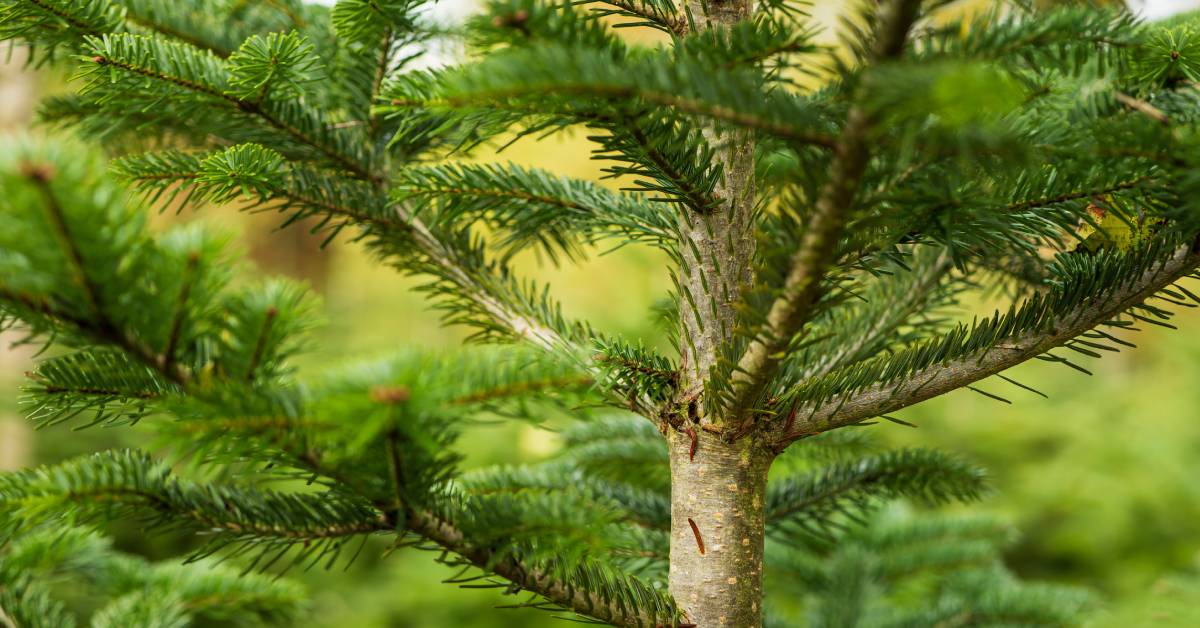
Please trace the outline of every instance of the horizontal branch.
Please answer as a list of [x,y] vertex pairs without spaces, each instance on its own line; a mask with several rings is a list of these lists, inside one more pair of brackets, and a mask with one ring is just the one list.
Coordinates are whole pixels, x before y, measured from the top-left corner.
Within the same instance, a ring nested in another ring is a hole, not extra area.
[[1088,199],[1098,196],[1102,196],[1138,187],[1152,179],[1148,175],[1117,183],[1100,189],[1069,192],[1050,197],[1025,200],[1010,204],[999,209],[1000,213],[1004,214],[1063,203],[1075,200]]
[[58,199],[48,180],[36,171],[29,175],[44,203],[48,219],[59,240],[68,263],[83,294],[90,316],[69,312],[57,307],[45,298],[39,299],[24,293],[12,294],[0,284],[0,300],[7,300],[29,309],[44,317],[69,325],[103,343],[113,345],[160,372],[174,383],[184,385],[188,383],[190,375],[187,371],[141,341],[127,330],[119,329],[107,314],[101,301],[99,288],[91,278],[87,261],[82,256]]
[[[511,555],[500,557],[491,549],[475,545],[458,527],[425,509],[397,509],[396,504],[376,503],[377,507],[383,509],[385,522],[380,528],[394,530],[403,528],[463,558],[477,568],[504,578],[525,590],[532,592],[574,612],[618,626],[662,626],[663,618],[650,616],[640,609],[607,601],[600,591],[585,591],[575,583],[560,580],[554,570],[531,567]],[[323,464],[317,455],[306,452],[297,462],[354,490],[354,484]]]
[[[182,386],[187,385],[191,377],[189,372],[177,364],[169,363],[162,354],[158,353],[128,332],[116,329],[111,324],[102,324],[72,314],[56,307],[46,300],[38,299],[24,293],[12,293],[0,285],[0,301],[8,301],[39,315],[75,329],[79,333],[89,336],[99,343],[114,346],[144,364],[159,372],[173,383]],[[51,392],[69,392],[64,389]],[[97,391],[93,394],[102,394]]]
[[800,405],[795,414],[804,419],[795,422],[795,427],[775,440],[779,449],[800,438],[894,412],[920,402],[966,386],[1034,358],[1062,345],[1147,299],[1162,289],[1193,272],[1200,264],[1200,249],[1185,245],[1177,248],[1168,260],[1145,271],[1140,277],[1106,296],[1086,301],[1073,312],[1061,317],[1062,325],[1010,338],[980,351],[922,369],[898,381],[880,383],[859,392],[835,397],[813,405]]
[[244,113],[257,117],[272,127],[290,136],[296,141],[317,151],[352,174],[357,178],[371,182],[376,185],[382,185],[384,181],[382,177],[372,173],[368,166],[361,164],[335,147],[323,143],[312,137],[302,129],[296,127],[270,111],[260,103],[243,99],[211,86],[164,73],[155,69],[100,55],[94,55],[89,59],[97,65],[114,67],[147,78],[172,84],[188,90],[224,101]]
[[273,523],[265,523],[247,520],[239,522],[232,517],[219,517],[198,508],[187,508],[171,501],[160,494],[144,489],[109,486],[86,490],[75,490],[64,496],[75,501],[109,502],[119,503],[128,498],[138,500],[164,517],[182,517],[209,529],[239,535],[296,540],[316,540],[381,532],[390,530],[382,518],[360,521],[351,521],[305,528],[291,528]]
[[532,393],[541,392],[551,393],[563,390],[574,390],[587,389],[595,384],[595,380],[589,377],[556,377],[543,380],[520,383],[492,388],[455,398],[447,402],[453,405],[463,405],[490,402],[512,397],[518,397]]
[[181,41],[201,49],[207,50],[219,58],[226,59],[231,56],[232,51],[206,41],[198,37],[155,21],[148,17],[139,15],[127,10],[125,16],[126,21],[143,29],[159,33],[167,37]]
[[[158,33],[208,51],[221,58],[229,58],[231,51],[205,41],[198,37],[170,27],[147,16],[138,13],[127,5],[122,5],[121,17],[129,30],[141,29]],[[83,35],[100,36],[106,33],[91,27],[87,22],[68,11],[56,7],[51,3],[40,0],[27,0],[25,1],[56,17]],[[87,11],[89,7],[81,5],[75,9],[81,12]]]
[[[258,201],[263,206],[300,205],[322,214],[338,216],[351,223],[373,227],[385,231],[398,229],[407,231],[422,254],[433,264],[443,269],[442,277],[456,285],[461,293],[500,325],[510,330],[515,337],[527,339],[540,348],[556,352],[569,344],[557,332],[540,322],[520,314],[491,294],[456,261],[454,251],[445,245],[414,212],[403,203],[396,203],[392,209],[396,218],[380,215],[364,207],[356,207],[343,203],[341,199],[312,195],[288,185],[271,183],[258,188]],[[191,185],[202,185],[203,173],[198,170],[186,170],[147,176],[134,171],[128,175],[131,179],[157,182],[168,181]]]
[[614,14],[645,20],[643,25],[650,26],[678,36],[686,35],[688,28],[686,19],[673,12],[669,13],[665,11],[658,9],[648,2],[639,2],[635,0],[576,0],[576,4],[588,4],[592,3],[608,5],[615,8],[609,10],[595,9],[596,12],[603,16]]
[[[476,100],[465,98],[448,98],[428,99],[404,97],[390,99],[389,105],[401,108],[467,108],[484,107],[521,116],[534,117],[544,115],[560,116],[587,127],[606,131],[611,134],[625,136],[644,156],[645,162],[636,162],[644,167],[657,169],[659,174],[644,173],[649,176],[668,182],[680,190],[676,196],[692,210],[704,213],[724,202],[712,192],[700,189],[672,164],[670,159],[637,123],[637,117],[645,112],[615,114],[577,110],[566,107],[550,108],[541,103],[536,106],[504,100]],[[614,151],[618,150],[606,145],[606,149]]]
[[397,99],[390,101],[393,106],[414,106],[457,108],[490,106],[493,102],[511,99],[551,95],[572,96],[589,96],[616,101],[623,101],[636,98],[653,105],[671,108],[683,113],[714,120],[757,131],[802,144],[811,145],[832,149],[837,147],[837,138],[798,127],[726,106],[705,102],[701,100],[663,91],[632,86],[589,83],[551,83],[553,84],[523,86],[518,89],[493,90],[477,92],[470,97],[446,97],[419,102],[405,99]]
[[86,34],[99,35],[98,31],[94,30],[90,25],[68,12],[57,8],[51,4],[42,0],[26,0],[31,4],[55,16],[70,26]]
[[416,512],[409,515],[407,527],[415,533],[460,556],[476,567],[498,575],[528,591],[535,593],[558,605],[584,616],[593,618],[614,626],[663,626],[664,617],[652,617],[642,609],[626,604],[619,604],[597,591],[589,591],[560,578],[552,569],[532,567],[511,556],[499,558],[490,549],[473,545],[457,527],[427,512]]

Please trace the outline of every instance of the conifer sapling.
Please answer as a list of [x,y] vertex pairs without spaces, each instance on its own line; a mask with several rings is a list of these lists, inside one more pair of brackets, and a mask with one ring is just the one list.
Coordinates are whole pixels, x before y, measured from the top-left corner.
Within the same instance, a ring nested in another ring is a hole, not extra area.
[[[495,348],[463,354],[415,354],[304,379],[287,366],[316,312],[305,291],[285,282],[239,287],[222,238],[192,226],[155,237],[144,228],[141,211],[78,159],[25,153],[5,171],[0,256],[0,317],[70,351],[42,361],[29,379],[30,414],[39,422],[152,423],[193,455],[237,471],[228,482],[184,481],[142,454],[115,452],[4,479],[0,494],[28,527],[78,514],[150,513],[157,522],[215,530],[211,551],[247,552],[256,566],[323,563],[368,534],[442,551],[445,560],[545,604],[617,626],[762,626],[765,572],[797,585],[812,625],[928,625],[965,615],[984,622],[1018,614],[1032,623],[1061,624],[1077,597],[1056,589],[1025,590],[993,564],[996,541],[970,545],[971,524],[914,523],[900,532],[853,526],[880,496],[964,500],[980,493],[979,476],[933,452],[856,453],[822,468],[819,453],[847,432],[932,397],[964,388],[995,398],[1037,390],[1002,373],[1035,358],[1087,372],[1083,362],[1129,345],[1128,333],[1146,325],[1169,326],[1170,310],[1198,300],[1183,284],[1200,264],[1196,169],[1198,41],[1189,22],[1147,26],[1126,13],[1074,6],[1042,12],[1015,1],[960,19],[948,19],[945,1],[865,1],[841,27],[838,49],[819,47],[805,6],[788,0],[695,2],[494,0],[459,33],[431,27],[417,1],[342,0],[330,9],[294,1],[0,0],[0,37],[31,46],[34,62],[74,68],[77,93],[44,100],[40,117],[117,148],[114,172],[156,206],[232,203],[317,222],[330,237],[350,233],[389,265],[420,278],[433,306]],[[547,287],[517,276],[511,257],[530,247],[563,264],[606,246],[658,248],[669,259],[668,332],[642,345],[565,316]],[[460,472],[450,446],[466,419],[483,412],[528,416],[598,405],[641,419],[591,417],[558,460],[537,467]],[[602,184],[478,157],[508,141],[582,128],[611,181]],[[942,596],[915,609],[880,601],[904,574],[940,564],[936,552],[897,557],[917,538],[945,540],[947,563],[987,566],[937,588]],[[457,66],[417,70],[413,53],[446,38],[465,40],[473,54]],[[323,492],[268,490],[249,480],[263,474],[307,479]],[[663,43],[639,46],[621,38],[619,28],[657,29]],[[980,289],[1006,299],[992,315],[968,315]]]

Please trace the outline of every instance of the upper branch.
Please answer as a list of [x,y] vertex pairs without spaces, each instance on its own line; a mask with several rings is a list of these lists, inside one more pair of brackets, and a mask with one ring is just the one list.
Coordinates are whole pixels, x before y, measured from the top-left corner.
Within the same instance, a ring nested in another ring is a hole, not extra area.
[[838,344],[832,351],[820,354],[812,364],[805,364],[804,377],[809,378],[821,376],[847,364],[869,358],[886,338],[907,322],[929,302],[930,296],[955,266],[949,250],[944,250],[927,266],[918,269],[914,279],[895,300],[889,300],[886,308],[877,308],[862,319],[855,319],[855,323],[865,325],[851,338]]
[[556,351],[568,346],[568,341],[551,328],[538,321],[517,312],[482,286],[456,261],[454,252],[448,247],[408,208],[401,206],[396,209],[412,231],[413,239],[430,261],[444,269],[444,275],[463,291],[465,295],[497,322],[510,330],[514,336],[524,339],[547,351]]
[[315,150],[356,177],[379,185],[383,185],[383,178],[373,174],[368,166],[361,163],[335,146],[317,139],[309,133],[293,124],[262,103],[245,99],[229,93],[214,86],[165,73],[156,68],[96,53],[90,60],[97,65],[117,68],[153,80],[165,82],[224,102],[241,111],[258,119],[289,136],[296,141]]
[[[837,243],[869,159],[868,141],[873,122],[867,110],[860,104],[850,109],[844,130],[836,143],[829,178],[821,192],[799,248],[794,256],[781,293],[771,306],[764,327],[752,341],[738,363],[733,382],[733,395],[727,408],[731,417],[741,416],[741,426],[732,434],[737,437],[749,428],[754,416],[746,412],[756,401],[776,372],[792,338],[807,321],[821,295],[821,281],[832,261]],[[917,16],[920,0],[893,0],[884,10],[873,54],[875,62],[894,58],[902,52],[909,31]]]
[[[392,56],[392,49],[396,41],[395,33],[392,27],[384,28],[378,57],[376,61],[375,75],[372,82],[371,97],[372,102],[376,101],[388,72]],[[371,112],[369,124],[372,136],[377,134],[381,121],[378,113]]]
[[127,11],[125,17],[126,21],[133,25],[138,26],[146,30],[159,33],[163,35],[192,45],[198,48],[210,51],[214,55],[222,59],[228,59],[233,52],[219,45],[205,40],[201,37],[188,33],[153,20],[149,17],[136,14],[131,11]]
[[1142,275],[1108,295],[1087,300],[1072,312],[1060,317],[1062,324],[1012,337],[982,350],[922,369],[900,380],[879,383],[856,394],[840,396],[796,408],[797,417],[806,417],[776,440],[777,447],[782,448],[804,436],[860,422],[865,419],[890,413],[976,382],[1040,355],[1071,340],[1143,301],[1162,289],[1192,272],[1200,265],[1200,249],[1193,244],[1177,247],[1169,259],[1146,270]]
[[671,4],[666,3],[662,6],[655,3],[636,0],[584,0],[588,3],[609,5],[612,9],[596,9],[597,13],[602,16],[614,14],[641,20],[635,25],[652,27],[674,35],[685,35],[688,29],[687,20],[681,16],[674,10],[663,10]]
[[[626,102],[638,99],[651,105],[669,108],[682,113],[768,134],[800,144],[835,149],[838,145],[836,138],[802,128],[752,112],[741,111],[732,107],[681,94],[662,91],[651,86],[614,84],[581,80],[574,82],[565,81],[508,89],[481,90],[466,96],[450,96],[420,101],[409,99],[391,99],[392,106],[414,106],[460,108],[491,106],[512,110],[513,106],[505,104],[515,98],[534,95],[591,97],[616,102]],[[543,113],[548,112],[534,107],[531,112]]]

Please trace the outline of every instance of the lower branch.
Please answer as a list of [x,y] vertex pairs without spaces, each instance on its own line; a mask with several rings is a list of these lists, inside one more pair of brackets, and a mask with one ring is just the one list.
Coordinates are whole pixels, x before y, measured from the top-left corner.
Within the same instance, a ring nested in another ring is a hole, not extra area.
[[[511,556],[498,557],[493,550],[473,544],[459,528],[428,510],[420,509],[401,511],[396,504],[377,503],[387,521],[380,529],[396,530],[403,528],[461,557],[477,568],[501,576],[523,589],[541,596],[554,603],[581,615],[590,617],[618,626],[662,626],[667,618],[654,616],[640,605],[620,604],[596,591],[590,591],[560,579],[552,570],[530,566]],[[314,455],[305,455],[298,462],[315,472],[323,474],[349,487],[356,486],[325,465]]]
[[428,512],[414,512],[408,517],[407,526],[411,531],[460,556],[479,569],[499,575],[525,590],[535,593],[554,603],[581,615],[593,618],[615,626],[664,626],[663,621],[669,621],[672,628],[677,625],[673,619],[654,615],[638,605],[616,600],[597,591],[585,589],[562,579],[550,569],[527,565],[512,556],[498,558],[491,549],[474,545],[456,526]]

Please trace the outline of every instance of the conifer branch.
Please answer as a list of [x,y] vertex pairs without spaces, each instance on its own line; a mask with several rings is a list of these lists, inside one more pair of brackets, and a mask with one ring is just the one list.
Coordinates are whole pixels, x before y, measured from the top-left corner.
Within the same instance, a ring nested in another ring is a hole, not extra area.
[[[91,56],[91,61],[100,66],[116,68],[142,77],[171,84],[227,103],[238,110],[256,117],[302,144],[315,150],[358,178],[380,185],[384,180],[371,172],[369,168],[336,148],[318,140],[302,129],[288,122],[262,103],[242,98],[223,91],[214,86],[165,73],[154,68],[100,54]],[[93,42],[94,47],[101,48],[101,41]]]
[[161,355],[125,330],[119,329],[106,314],[100,295],[99,287],[92,281],[88,272],[89,266],[78,247],[61,206],[49,182],[53,173],[31,165],[25,174],[36,187],[45,207],[48,219],[54,230],[90,311],[91,317],[65,311],[49,302],[32,299],[29,295],[11,294],[0,288],[0,298],[16,302],[31,308],[45,316],[62,321],[104,342],[115,345],[153,368],[166,367],[163,374],[176,384],[185,385],[190,378],[185,370],[169,362]]
[[268,309],[263,318],[263,322],[253,349],[245,376],[245,380],[253,382],[256,376],[256,372],[262,359],[273,324],[278,314],[278,310],[273,307]]
[[[259,171],[277,175],[276,169],[288,170],[281,157],[257,145],[248,144],[237,146],[204,159],[185,154],[168,154],[161,163],[143,158],[130,158],[117,165],[126,177],[138,183],[144,191],[160,191],[176,184],[196,186],[205,198],[224,203],[250,188],[264,205],[279,204],[282,210],[295,204],[304,207],[307,212],[342,217],[348,222],[366,226],[370,236],[389,241],[399,236],[416,248],[436,270],[440,278],[453,284],[457,292],[514,336],[550,352],[569,350],[574,344],[545,322],[520,312],[474,277],[460,261],[457,250],[443,242],[405,201],[388,204],[383,196],[378,199],[379,207],[349,205],[345,199],[313,185],[301,185],[307,176],[301,169],[292,170],[293,177],[255,177],[252,186],[243,187],[250,176]],[[229,162],[239,163],[239,168],[230,168]],[[483,272],[494,273],[492,269],[479,269]]]
[[815,363],[803,365],[804,378],[818,377],[846,364],[870,357],[868,351],[906,322],[909,317],[922,310],[927,303],[930,295],[953,268],[953,261],[949,251],[943,251],[932,263],[918,269],[919,274],[899,298],[877,307],[871,312],[874,316],[873,320],[856,320],[856,324],[865,325],[865,329],[857,328],[851,338],[838,338],[839,342],[834,346],[832,352],[823,352],[817,355]]
[[110,344],[126,352],[148,366],[157,369],[165,368],[163,375],[177,385],[187,385],[191,375],[176,364],[168,364],[162,356],[127,332],[115,328],[109,323],[77,316],[44,300],[32,298],[29,294],[15,293],[0,287],[0,300],[18,304],[35,312],[41,316],[58,321],[78,331],[91,336],[103,344]]
[[[478,569],[501,576],[520,588],[534,593],[565,609],[618,626],[675,626],[674,617],[664,616],[675,613],[673,606],[664,613],[664,601],[660,593],[634,579],[625,577],[618,587],[613,580],[622,576],[609,573],[600,565],[584,559],[584,563],[565,569],[553,564],[536,564],[523,560],[511,551],[502,553],[473,542],[458,526],[432,510],[421,508],[405,508],[397,503],[376,504],[383,509],[385,522],[380,529],[406,530],[433,543],[440,548],[458,555]],[[387,437],[389,462],[396,488],[396,499],[403,500],[400,494],[403,481],[396,434],[391,431]],[[315,472],[334,478],[339,477],[312,454],[300,460]],[[634,601],[623,597],[630,589],[645,598]]]
[[[606,133],[588,138],[601,144],[606,159],[629,162],[633,166],[611,169],[611,174],[648,176],[659,180],[663,185],[651,187],[638,185],[637,189],[644,192],[668,193],[669,197],[656,197],[651,200],[679,202],[694,211],[704,213],[720,206],[723,200],[707,185],[687,175],[664,149],[662,136],[651,137],[645,127],[649,125],[638,119],[647,116],[647,111],[598,111],[593,108],[564,107],[559,103],[523,100],[518,97],[529,92],[522,90],[504,91],[515,97],[504,99],[474,98],[470,96],[431,97],[408,95],[390,98],[389,105],[401,109],[457,109],[499,111],[519,117],[537,118],[548,115],[562,118],[561,127],[575,122]],[[673,135],[687,136],[679,128],[676,120],[665,124]],[[545,95],[552,95],[553,87],[546,87]],[[626,98],[616,98],[618,102],[625,104]]]
[[[65,498],[85,504],[92,503],[134,504],[144,506],[165,517],[181,516],[207,529],[219,530],[231,534],[299,540],[316,540],[358,535],[390,530],[380,520],[356,521],[325,525],[302,529],[287,528],[277,524],[223,517],[214,512],[198,508],[190,508],[174,501],[168,496],[148,490],[111,486],[104,486],[70,491]],[[232,501],[226,505],[233,508]]]
[[98,288],[91,279],[88,272],[89,266],[83,258],[82,254],[68,225],[62,208],[49,184],[50,174],[39,170],[31,169],[29,176],[42,198],[49,221],[58,237],[64,253],[68,260],[76,282],[82,291],[87,305],[93,315],[104,325],[108,324],[100,300]]
[[[476,568],[505,578],[516,586],[541,596],[562,608],[618,626],[672,626],[674,610],[658,592],[634,579],[610,572],[603,566],[585,559],[581,564],[564,568],[560,564],[531,562],[510,551],[500,552],[472,541],[470,537],[446,518],[427,508],[414,508],[403,501],[404,469],[398,434],[390,430],[385,437],[389,471],[392,475],[394,497],[375,504],[383,514],[379,520],[324,531],[332,536],[389,531],[408,531],[464,559]],[[323,463],[317,453],[292,451],[296,462],[347,487],[355,487],[356,483]],[[627,598],[631,590],[642,599]],[[269,529],[257,533],[270,534]]]
[[[852,107],[836,147],[828,178],[806,227],[800,247],[793,257],[781,294],[770,307],[764,327],[752,341],[738,362],[732,378],[732,397],[725,406],[739,424],[731,433],[732,438],[740,437],[749,429],[755,418],[749,411],[774,376],[795,335],[807,321],[821,293],[822,279],[829,266],[868,161],[870,132],[874,122],[864,106],[859,104]],[[902,51],[920,5],[919,0],[894,0],[885,6],[873,52],[873,61],[879,63],[898,56]]]
[[694,211],[703,212],[720,205],[720,199],[710,192],[702,189],[677,169],[675,165],[646,134],[637,123],[635,115],[627,114],[616,115],[605,113],[555,110],[549,113],[544,107],[507,100],[487,101],[462,98],[416,99],[412,98],[394,98],[389,101],[392,106],[403,108],[482,107],[529,116],[551,113],[568,117],[589,127],[624,136],[642,153],[647,161],[660,171],[662,177],[678,188],[683,202]]
[[199,49],[206,50],[223,60],[231,57],[232,51],[207,41],[194,35],[155,21],[147,16],[138,15],[132,11],[127,10],[125,14],[126,21],[147,30],[161,34],[169,38],[184,42]]
[[795,427],[777,437],[776,446],[781,448],[800,438],[894,412],[923,401],[966,386],[1046,353],[1139,304],[1176,281],[1191,274],[1200,264],[1200,250],[1190,244],[1177,247],[1168,259],[1155,263],[1136,278],[1106,293],[1083,301],[1074,310],[1055,317],[1059,323],[998,341],[984,349],[924,368],[895,381],[885,381],[855,392],[798,407]]
[[302,15],[298,14],[290,4],[283,0],[264,0],[264,3],[274,8],[284,14],[291,23],[298,29],[305,29],[309,25]]
[[[606,595],[604,588],[590,589],[588,585],[603,585],[601,568],[597,565],[591,574],[586,566],[581,566],[564,573],[550,565],[540,566],[526,564],[512,555],[496,556],[489,548],[475,546],[455,525],[428,512],[418,512],[411,514],[406,526],[413,532],[462,557],[476,567],[500,575],[519,587],[537,594],[564,608],[615,626],[676,626],[677,619],[653,613],[656,608]],[[657,598],[659,594],[647,586],[639,584],[641,594]],[[617,591],[615,587],[608,592]]]
[[404,517],[407,518],[407,501],[404,494],[406,488],[404,465],[400,450],[400,435],[397,429],[393,428],[386,434],[386,445],[388,454],[390,470],[392,474],[393,493],[396,501],[389,507],[400,513],[404,513]]
[[[57,395],[66,394],[90,396],[131,398],[145,400],[159,398],[159,393],[144,391],[132,391],[114,388],[82,387],[70,387],[51,385],[43,385],[38,394]],[[34,381],[39,381],[36,373],[29,373],[28,376]]]
[[25,525],[33,525],[46,518],[60,517],[67,513],[45,509],[45,502],[58,502],[84,513],[112,512],[116,509],[150,510],[151,522],[161,525],[177,525],[176,516],[207,529],[217,530],[230,535],[282,540],[286,542],[329,539],[388,530],[384,517],[359,499],[331,492],[325,495],[300,494],[227,486],[198,484],[175,477],[168,466],[151,460],[147,455],[132,449],[102,452],[55,465],[0,477],[0,501],[10,512],[19,513],[29,509]]
[[453,399],[449,403],[453,405],[463,405],[487,402],[513,397],[521,397],[533,392],[544,391],[552,392],[557,391],[587,389],[596,383],[591,377],[559,377],[536,381],[523,382],[480,391]]
[[1012,203],[1000,209],[1000,213],[1007,213],[1054,205],[1075,200],[1087,199],[1098,196],[1102,196],[1139,187],[1151,180],[1151,176],[1144,176],[1103,187],[1098,189],[1064,193],[1056,196],[1034,199],[1028,199]]
[[[391,58],[392,47],[395,42],[395,33],[393,27],[389,26],[384,29],[375,73],[371,88],[371,95],[370,102],[375,103],[379,96],[381,88],[387,75]],[[377,133],[380,123],[380,116],[378,112],[371,111],[369,123],[372,137]]]
[[175,310],[172,316],[172,321],[169,329],[167,342],[162,352],[162,359],[164,363],[164,370],[170,370],[173,366],[177,347],[186,317],[187,317],[189,300],[199,262],[199,256],[193,253],[188,258],[181,284],[181,288],[176,301]]
[[679,15],[671,0],[574,0],[574,4],[601,4],[613,7],[609,9],[592,9],[595,13],[601,16],[605,16],[614,14],[641,20],[631,26],[649,26],[679,36],[686,34],[688,28],[686,19]]
[[986,477],[982,470],[963,461],[934,450],[920,449],[904,449],[827,466],[817,472],[785,477],[769,487],[766,502],[767,527],[772,531],[796,529],[824,535],[837,528],[839,514],[855,521],[883,500],[903,496],[928,504],[939,504],[954,500],[963,502],[978,499],[987,489]]
[[82,36],[98,36],[120,32],[154,32],[210,52],[221,58],[227,58],[232,54],[230,50],[179,28],[171,26],[155,19],[154,16],[138,12],[136,3],[121,2],[118,7],[108,3],[76,3],[75,8],[80,12],[74,13],[68,9],[45,0],[20,0],[58,19]]
[[833,149],[837,147],[837,138],[720,104],[641,86],[582,81],[578,82],[558,82],[541,85],[523,85],[518,88],[473,91],[469,95],[444,97],[419,101],[407,98],[390,100],[393,106],[404,107],[421,106],[433,108],[449,108],[506,107],[505,103],[514,99],[541,96],[595,97],[616,102],[640,100],[650,104],[673,109],[683,113],[765,133],[803,145],[810,145]]
[[650,139],[631,116],[621,116],[615,120],[617,129],[624,132],[645,155],[650,162],[664,174],[666,178],[682,191],[685,202],[692,211],[707,212],[712,208],[720,206],[721,200],[714,192],[706,191],[695,185],[693,181],[678,170],[669,158]]
[[84,33],[91,34],[96,34],[96,31],[87,23],[79,19],[70,13],[54,7],[53,5],[42,0],[26,0],[26,1],[42,10],[55,16],[62,20],[72,27],[77,29]]
[[469,275],[457,261],[453,252],[433,234],[431,230],[407,208],[400,206],[398,210],[411,228],[414,240],[432,262],[443,269],[446,277],[463,290],[465,297],[470,299],[482,310],[486,312],[499,324],[511,331],[514,335],[554,354],[573,345],[551,328],[538,321],[517,312],[492,294]]
[[[223,152],[225,157],[244,159],[248,164],[238,164],[244,170],[237,172],[223,164],[222,178],[218,180],[207,166],[208,161],[193,154],[170,152],[125,158],[116,162],[116,170],[140,190],[147,193],[190,187],[203,193],[203,197],[218,203],[228,202],[245,191],[241,186],[246,178],[263,170],[277,169],[283,162],[281,157],[256,144],[242,144]],[[304,207],[306,212],[336,217],[383,231],[405,228],[403,223],[388,213],[385,207],[376,207],[358,194],[351,194],[353,189],[339,190],[340,194],[316,185],[304,185],[313,173],[297,168],[293,178],[258,177],[253,189],[260,205],[281,211],[294,206]],[[209,159],[223,154],[219,152],[210,154]],[[386,202],[380,196],[377,204],[382,205]],[[238,185],[230,185],[230,179]]]

